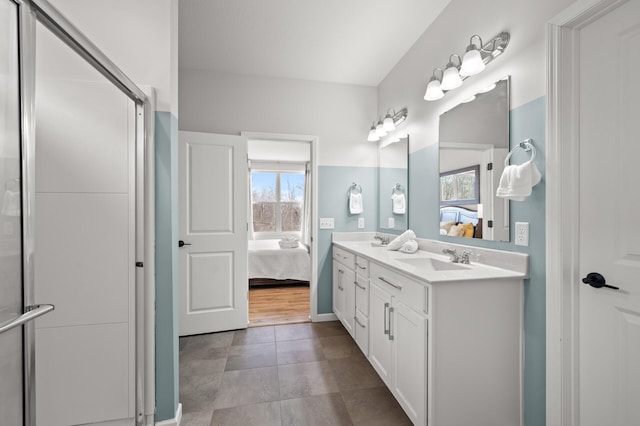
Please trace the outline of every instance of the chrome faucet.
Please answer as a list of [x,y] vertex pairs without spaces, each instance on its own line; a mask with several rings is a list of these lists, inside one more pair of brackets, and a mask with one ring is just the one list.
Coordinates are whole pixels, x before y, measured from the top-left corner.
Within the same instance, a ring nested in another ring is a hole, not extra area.
[[450,256],[452,263],[455,263],[470,264],[470,256],[472,253],[468,251],[464,251],[460,254],[458,254],[456,249],[446,248],[441,251],[445,254],[451,255]]
[[387,237],[376,234],[374,237],[375,240],[379,240],[381,243],[381,245],[386,246],[389,242],[389,238]]

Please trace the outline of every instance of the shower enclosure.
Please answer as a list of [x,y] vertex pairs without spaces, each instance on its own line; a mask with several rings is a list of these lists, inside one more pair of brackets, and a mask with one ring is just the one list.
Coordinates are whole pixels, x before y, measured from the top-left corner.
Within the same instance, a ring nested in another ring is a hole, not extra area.
[[0,188],[4,188],[0,203],[0,413],[1,423],[11,425],[60,425],[83,424],[136,425],[153,424],[154,405],[153,298],[153,109],[152,100],[49,3],[43,0],[0,0]]

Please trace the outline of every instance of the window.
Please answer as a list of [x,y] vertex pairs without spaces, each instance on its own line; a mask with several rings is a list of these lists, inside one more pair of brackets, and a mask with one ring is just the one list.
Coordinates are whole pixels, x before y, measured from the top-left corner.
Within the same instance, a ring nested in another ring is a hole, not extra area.
[[457,205],[476,204],[480,202],[479,189],[479,165],[447,172],[440,173],[440,205]]
[[300,232],[302,222],[305,179],[304,173],[298,172],[279,172],[253,171],[251,175],[251,189],[254,232]]

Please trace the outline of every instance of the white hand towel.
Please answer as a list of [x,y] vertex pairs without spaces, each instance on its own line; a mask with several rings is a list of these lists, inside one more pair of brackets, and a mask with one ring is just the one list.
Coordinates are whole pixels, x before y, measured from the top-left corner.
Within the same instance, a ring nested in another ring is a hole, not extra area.
[[392,209],[394,214],[405,214],[406,210],[405,194],[403,193],[397,194],[395,193],[391,195],[392,203]]
[[398,249],[398,251],[411,254],[416,252],[418,249],[418,242],[415,240],[410,240],[406,242]]
[[532,193],[532,187],[541,181],[541,175],[534,163],[530,160],[521,165],[512,165],[506,166],[502,174],[496,196],[517,201],[522,201]]
[[363,205],[362,194],[360,193],[350,193],[349,198],[349,210],[350,214],[359,214],[363,213]]
[[387,247],[387,250],[397,250],[406,242],[410,240],[415,240],[416,238],[414,231],[408,230],[403,233],[390,242]]
[[299,241],[296,237],[289,235],[285,235],[278,243],[280,247],[280,248],[284,249],[289,248],[297,248],[299,245]]

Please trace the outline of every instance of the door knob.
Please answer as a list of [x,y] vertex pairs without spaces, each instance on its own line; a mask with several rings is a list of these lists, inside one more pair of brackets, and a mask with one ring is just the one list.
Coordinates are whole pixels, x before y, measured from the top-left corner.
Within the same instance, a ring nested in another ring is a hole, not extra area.
[[189,243],[186,243],[182,240],[179,240],[178,245],[181,249],[184,246],[189,246],[193,244]]
[[619,287],[608,285],[606,283],[605,276],[595,272],[587,274],[587,276],[581,280],[582,282],[591,286],[595,288],[599,288],[604,287],[619,290]]

